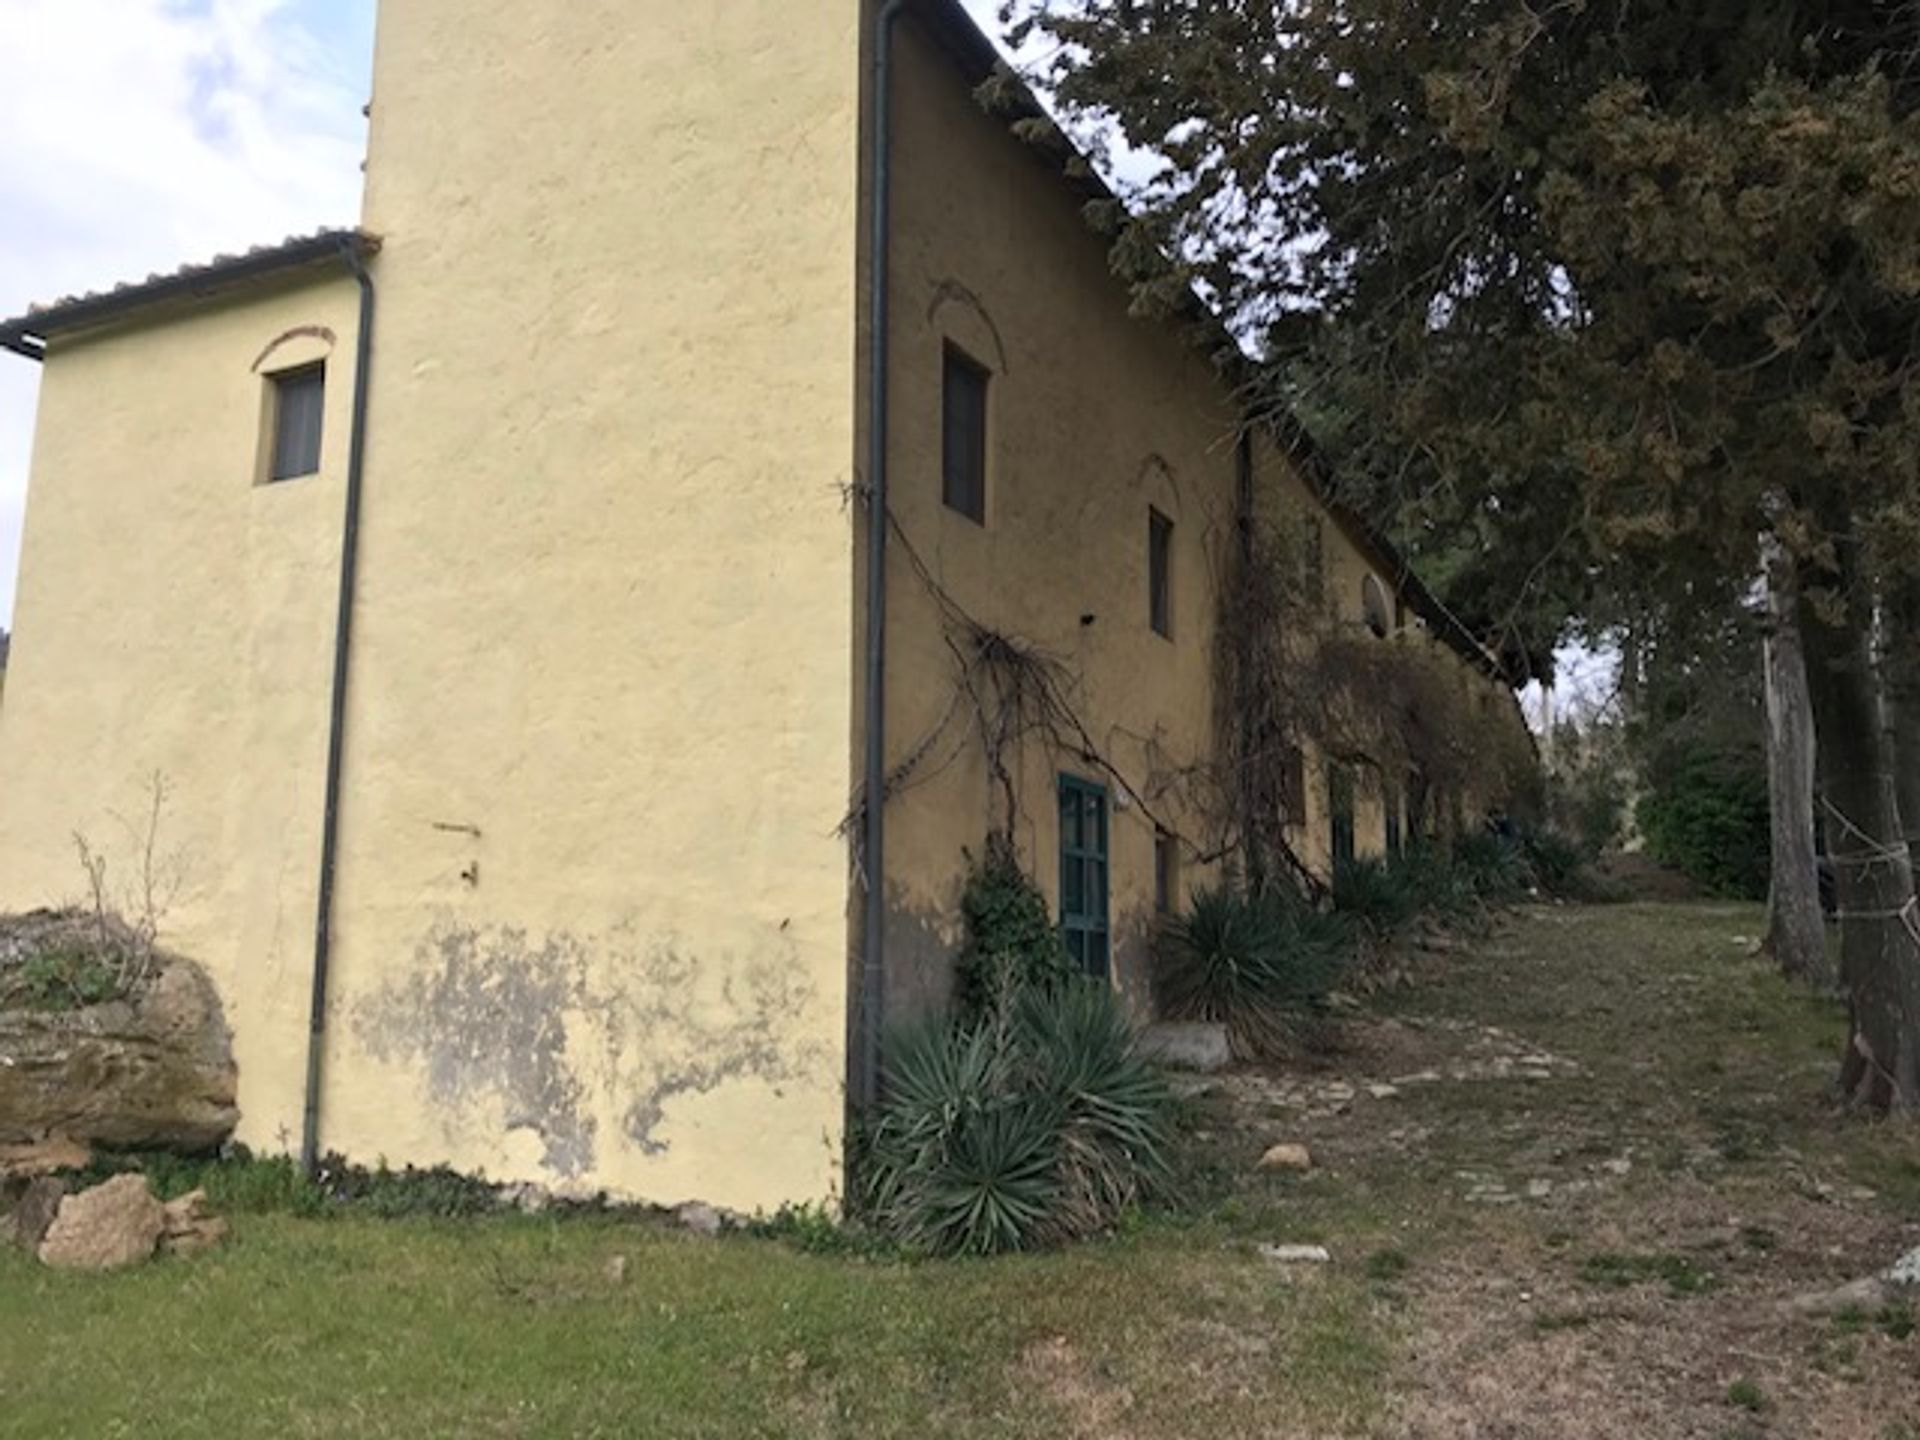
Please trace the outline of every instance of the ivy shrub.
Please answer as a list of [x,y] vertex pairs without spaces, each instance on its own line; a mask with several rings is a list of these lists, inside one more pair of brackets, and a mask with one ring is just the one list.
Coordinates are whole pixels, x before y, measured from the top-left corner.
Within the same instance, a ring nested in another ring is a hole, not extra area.
[[1681,749],[1650,766],[1646,779],[1648,789],[1638,805],[1637,820],[1650,856],[1676,869],[1717,896],[1742,899],[1764,899],[1770,875],[1770,817],[1766,774],[1762,757],[1753,750],[1697,746]]
[[1290,1048],[1306,1023],[1325,1013],[1327,1000],[1354,949],[1351,929],[1341,917],[1322,913],[1288,890],[1276,888],[1258,894],[1218,887],[1197,892],[1185,913],[1166,921],[1159,938],[1156,979],[1161,1012],[1173,1020],[1225,1024],[1235,1053],[1248,1060],[1276,1054]]
[[884,1097],[867,1134],[862,1172],[864,1216],[881,1234],[920,1254],[981,1257],[1060,1244],[1104,1231],[1165,1180],[1172,1133],[1173,1100],[1164,1083],[1138,1053],[1133,1029],[1108,986],[1075,977],[1062,983],[1019,988],[984,1015],[958,1021],[936,1021],[896,1035],[885,1070]]
[[990,837],[983,858],[970,873],[960,902],[967,938],[957,962],[957,998],[962,1015],[978,1018],[997,1008],[1006,996],[1029,988],[1050,989],[1078,975],[1049,913],[1045,899],[1022,868],[1011,840],[1003,835]]

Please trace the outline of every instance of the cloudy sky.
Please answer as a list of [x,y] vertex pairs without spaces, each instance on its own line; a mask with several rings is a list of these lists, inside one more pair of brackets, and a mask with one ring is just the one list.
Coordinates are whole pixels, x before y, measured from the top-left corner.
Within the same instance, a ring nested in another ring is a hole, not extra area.
[[[0,106],[0,316],[20,315],[30,303],[101,287],[299,232],[357,220],[364,132],[361,110],[369,92],[375,0],[0,0],[0,50],[9,60]],[[0,351],[0,627],[10,626],[36,394],[36,367]],[[966,0],[978,16],[989,18],[997,0]]]

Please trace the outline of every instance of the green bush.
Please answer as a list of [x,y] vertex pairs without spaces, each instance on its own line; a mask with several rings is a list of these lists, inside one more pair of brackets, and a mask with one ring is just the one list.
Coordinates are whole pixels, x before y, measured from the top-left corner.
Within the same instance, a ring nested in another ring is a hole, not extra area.
[[1526,863],[1538,888],[1547,894],[1564,899],[1594,899],[1595,889],[1588,868],[1590,856],[1578,843],[1555,831],[1539,831],[1527,835],[1522,843]]
[[1060,1244],[1107,1228],[1164,1180],[1173,1110],[1170,1093],[1137,1052],[1132,1027],[1108,986],[1076,979],[1010,993],[991,1013],[960,1023],[938,1021],[898,1035],[890,1046],[882,1101],[868,1133],[861,1172],[863,1209],[876,1230],[916,1251],[938,1255],[988,1255]]
[[1524,846],[1516,840],[1487,831],[1465,835],[1455,841],[1450,859],[1463,891],[1484,904],[1512,904],[1524,898],[1532,887],[1534,879]]
[[1005,996],[1028,988],[1051,988],[1077,975],[1042,895],[1021,867],[1011,841],[997,834],[989,839],[984,860],[970,873],[960,904],[968,938],[957,962],[958,1001],[963,1015],[977,1018],[992,1011]]
[[1750,750],[1692,747],[1662,758],[1647,774],[1648,791],[1637,808],[1637,818],[1649,855],[1675,868],[1717,896],[1758,900],[1766,895],[1770,871],[1770,816],[1767,783],[1762,757]]
[[117,997],[121,991],[119,976],[114,966],[96,952],[74,948],[64,948],[44,951],[29,956],[20,967],[18,984],[34,1008],[49,1011],[72,1011],[102,1004]]
[[1208,889],[1195,894],[1187,912],[1167,921],[1159,938],[1156,980],[1161,1011],[1170,1019],[1226,1024],[1235,1053],[1251,1059],[1283,1050],[1296,1038],[1302,1020],[1319,1014],[1352,953],[1352,932],[1340,917],[1317,912],[1305,900],[1279,888],[1253,895],[1229,889]]
[[1426,879],[1424,874],[1416,876],[1415,867],[1402,862],[1375,858],[1360,858],[1341,863],[1335,870],[1331,895],[1336,912],[1352,917],[1377,935],[1399,931],[1420,915],[1430,902],[1424,885],[1413,882]]
[[255,1158],[244,1146],[235,1146],[224,1158],[179,1156],[168,1152],[101,1152],[75,1180],[82,1188],[128,1172],[144,1174],[154,1195],[169,1201],[196,1190],[204,1190],[214,1210],[222,1214],[262,1215],[288,1214],[310,1219],[325,1214],[332,1201],[291,1157]]

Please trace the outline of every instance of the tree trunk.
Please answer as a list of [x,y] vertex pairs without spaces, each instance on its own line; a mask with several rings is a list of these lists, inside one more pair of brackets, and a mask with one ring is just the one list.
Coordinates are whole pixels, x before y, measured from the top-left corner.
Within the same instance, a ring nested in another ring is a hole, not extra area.
[[1920,577],[1909,577],[1894,585],[1887,598],[1883,663],[1885,667],[1898,800],[1909,843],[1910,857],[1920,871]]
[[1798,587],[1793,564],[1777,541],[1769,537],[1764,546],[1769,602],[1769,630],[1764,649],[1771,826],[1771,877],[1768,932],[1763,948],[1790,978],[1825,990],[1835,983],[1826,948],[1826,928],[1820,900],[1814,812],[1815,736],[1798,612]]
[[1855,539],[1841,536],[1834,568],[1802,572],[1801,625],[1825,799],[1829,855],[1834,868],[1841,914],[1841,982],[1849,1003],[1850,1033],[1839,1085],[1846,1102],[1875,1111],[1920,1112],[1920,912],[1896,794],[1892,753],[1874,659],[1872,615]]

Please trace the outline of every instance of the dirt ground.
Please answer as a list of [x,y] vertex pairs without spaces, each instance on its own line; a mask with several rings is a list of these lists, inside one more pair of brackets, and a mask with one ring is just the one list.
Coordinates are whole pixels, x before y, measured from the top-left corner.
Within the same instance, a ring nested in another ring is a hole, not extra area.
[[[1529,910],[1479,940],[1420,958],[1412,984],[1348,1019],[1336,1054],[1304,1066],[1238,1073],[1194,1089],[1202,1120],[1195,1136],[1234,1228],[1280,1241],[1325,1243],[1337,1269],[1363,1266],[1395,1335],[1381,1433],[1421,1440],[1830,1437],[1834,1440],[1920,1440],[1920,1341],[1910,1300],[1810,1318],[1789,1302],[1881,1272],[1920,1243],[1920,1130],[1843,1117],[1827,1098],[1842,1039],[1838,1006],[1791,990],[1752,955],[1761,916],[1743,906],[1647,905]],[[1248,1166],[1266,1144],[1304,1143],[1316,1162],[1310,1173],[1275,1176]]]

